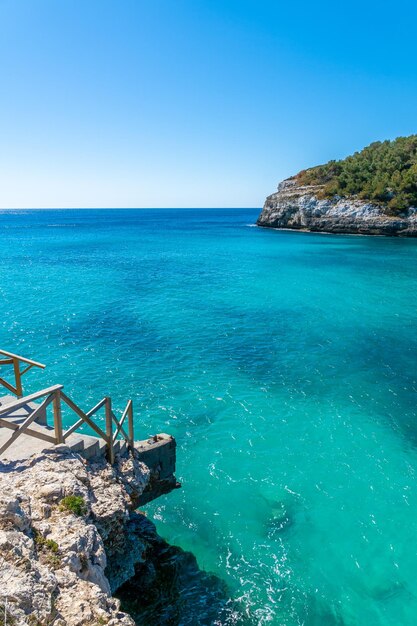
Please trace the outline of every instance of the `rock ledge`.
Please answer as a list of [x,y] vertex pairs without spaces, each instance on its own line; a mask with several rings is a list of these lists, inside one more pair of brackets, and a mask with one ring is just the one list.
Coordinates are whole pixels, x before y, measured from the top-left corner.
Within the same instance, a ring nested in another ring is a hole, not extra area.
[[322,188],[318,186],[299,186],[296,178],[289,178],[279,184],[277,192],[267,197],[262,211],[257,221],[258,226],[280,229],[287,229],[318,232],[375,235],[402,236],[417,237],[417,208],[412,208],[400,215],[396,216],[387,215],[384,211],[384,207],[366,202],[355,197],[348,199],[335,196],[329,199],[320,199],[316,196]]
[[[149,538],[141,535],[141,514],[133,513],[140,497],[149,481],[150,475],[148,468],[133,455],[119,459],[113,467],[103,461],[96,464],[88,464],[65,446],[57,446],[20,463],[0,464],[0,614],[3,618],[6,606],[8,624],[18,626],[41,626],[45,625],[66,626],[107,624],[111,626],[134,626],[134,620],[120,610],[120,602],[112,596],[113,592],[134,575],[136,565],[143,562]],[[63,498],[68,495],[81,497],[85,509],[80,516],[62,507]]]

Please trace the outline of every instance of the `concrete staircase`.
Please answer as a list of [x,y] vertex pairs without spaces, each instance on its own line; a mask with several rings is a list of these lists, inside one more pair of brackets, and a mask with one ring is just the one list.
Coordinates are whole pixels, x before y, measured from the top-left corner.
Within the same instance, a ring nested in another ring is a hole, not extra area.
[[[143,462],[150,470],[150,481],[137,503],[141,506],[148,503],[161,495],[168,493],[180,486],[175,477],[176,453],[176,443],[174,438],[166,434],[159,434],[147,440],[133,442],[138,460]],[[6,450],[0,459],[0,473],[3,465],[24,461],[48,448],[52,448],[54,444],[40,440],[23,432]],[[104,440],[98,437],[77,433],[73,433],[66,438],[65,443],[70,449],[81,456],[89,462],[96,462],[107,458],[107,446]],[[20,426],[39,405],[30,401],[22,406],[1,414],[1,418]],[[41,413],[31,425],[31,429],[44,434],[54,435],[54,429],[47,425],[46,413]],[[124,439],[114,441],[114,452],[116,457],[128,456],[128,445]],[[0,447],[10,438],[11,430],[5,427],[0,426]],[[8,404],[16,401],[15,396],[2,396],[0,400],[0,408],[6,408]]]
[[[25,396],[22,385],[22,376],[34,367],[44,369],[46,365],[4,350],[0,350],[0,367],[12,369],[14,380],[0,378],[0,386],[13,394],[0,397],[0,472],[7,471],[7,465],[27,460],[35,454],[63,443],[88,461],[92,462],[106,459],[111,465],[119,458],[134,452],[135,458],[143,462],[150,469],[150,480],[138,504],[144,504],[180,486],[175,479],[176,450],[175,438],[162,433],[143,441],[134,441],[133,405],[130,399],[119,419],[113,411],[110,397],[105,397],[86,413],[63,391],[63,385],[56,385]],[[76,420],[64,431],[61,411],[63,404],[71,410]],[[52,407],[54,427],[49,426],[46,413],[48,405]],[[86,426],[99,436],[84,435],[78,431]],[[104,409],[105,417],[98,421],[96,413]]]
[[[65,443],[72,450],[78,453],[87,460],[93,460],[105,457],[106,450],[106,446],[105,442],[97,437],[78,433],[74,433],[68,437]],[[29,458],[34,454],[40,452],[51,445],[24,433],[17,438],[17,439],[7,450],[4,454],[2,461],[10,460],[17,461],[25,460]],[[38,405],[33,402],[29,402],[25,405],[1,416],[5,419],[19,425],[24,422],[27,417]],[[31,428],[39,432],[50,432],[53,436],[54,430],[46,424],[46,416],[41,416],[32,424]],[[127,451],[127,445],[125,441],[116,441],[114,446],[115,454],[124,455]],[[0,447],[10,437],[11,431],[8,429],[0,427]],[[0,406],[5,407],[9,404],[17,400],[14,396],[8,395],[0,398]]]

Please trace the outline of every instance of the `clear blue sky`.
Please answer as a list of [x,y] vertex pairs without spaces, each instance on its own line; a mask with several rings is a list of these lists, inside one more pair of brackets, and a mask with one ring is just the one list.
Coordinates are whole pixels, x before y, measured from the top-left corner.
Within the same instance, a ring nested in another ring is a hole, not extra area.
[[373,141],[417,132],[417,55],[415,42],[416,2],[333,1],[207,0],[0,0],[0,207],[259,207],[281,179],[306,167],[348,154]]

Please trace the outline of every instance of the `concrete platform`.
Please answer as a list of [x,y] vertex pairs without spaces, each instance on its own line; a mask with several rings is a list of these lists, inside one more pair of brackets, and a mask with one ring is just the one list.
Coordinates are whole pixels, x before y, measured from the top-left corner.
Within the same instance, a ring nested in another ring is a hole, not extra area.
[[[166,493],[180,486],[175,477],[176,449],[176,442],[172,436],[162,433],[143,441],[135,441],[134,446],[139,460],[149,467],[151,474],[151,479],[138,504],[143,505]],[[0,468],[2,463],[25,461],[35,454],[54,446],[55,444],[40,440],[23,432],[5,451],[0,458]],[[72,450],[80,455],[89,462],[95,462],[105,458],[107,450],[106,443],[98,437],[78,433],[74,433],[65,440],[65,444]],[[19,426],[39,405],[33,402],[29,402],[21,407],[2,414],[1,418]],[[54,429],[47,425],[46,413],[43,413],[29,427],[42,434],[54,436]],[[128,446],[125,440],[117,440],[114,445],[115,456],[128,456]],[[14,432],[10,429],[0,425],[0,448]],[[17,399],[12,396],[2,396],[0,400],[0,407],[3,408]]]
[[[28,459],[34,454],[39,452],[52,445],[45,441],[40,440],[23,433],[11,445],[2,456],[2,461],[19,461]],[[32,402],[30,402],[25,405],[9,413],[3,414],[1,417],[15,424],[21,424],[38,405]],[[30,429],[46,434],[54,435],[54,430],[46,425],[46,414],[44,413],[31,425]],[[67,444],[75,451],[80,451],[85,447],[81,437],[75,434],[68,438]],[[9,439],[13,431],[4,427],[0,427],[0,447]],[[2,408],[8,404],[17,400],[12,396],[4,396],[0,398],[0,405]]]

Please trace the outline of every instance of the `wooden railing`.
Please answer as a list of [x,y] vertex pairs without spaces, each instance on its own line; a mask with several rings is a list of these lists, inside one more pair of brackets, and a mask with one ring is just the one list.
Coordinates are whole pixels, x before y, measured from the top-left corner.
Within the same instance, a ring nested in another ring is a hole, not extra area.
[[[38,367],[44,369],[46,365],[4,350],[0,350],[0,357],[7,357],[5,358],[0,358],[0,366],[13,366],[14,380],[14,385],[0,377],[0,384],[19,398],[23,396],[22,380],[22,376],[33,367]],[[21,363],[27,364],[23,371],[19,368]]]
[[[114,445],[120,435],[125,440],[130,448],[134,448],[133,404],[131,400],[129,400],[120,420],[114,414],[110,397],[105,397],[90,410],[86,413],[72,400],[64,393],[62,385],[55,385],[0,407],[0,427],[4,427],[13,431],[12,435],[0,448],[0,456],[20,435],[25,434],[55,445],[66,442],[67,438],[79,429],[83,424],[87,424],[106,444],[108,461],[113,464],[115,458]],[[42,399],[42,403],[33,409],[22,423],[18,424],[1,417],[27,405]],[[43,414],[51,403],[53,407],[53,429],[34,429],[29,427]],[[80,419],[64,432],[62,420],[62,406],[64,402]],[[101,408],[105,408],[105,431],[100,427],[92,418]],[[127,433],[124,425],[127,417]]]

